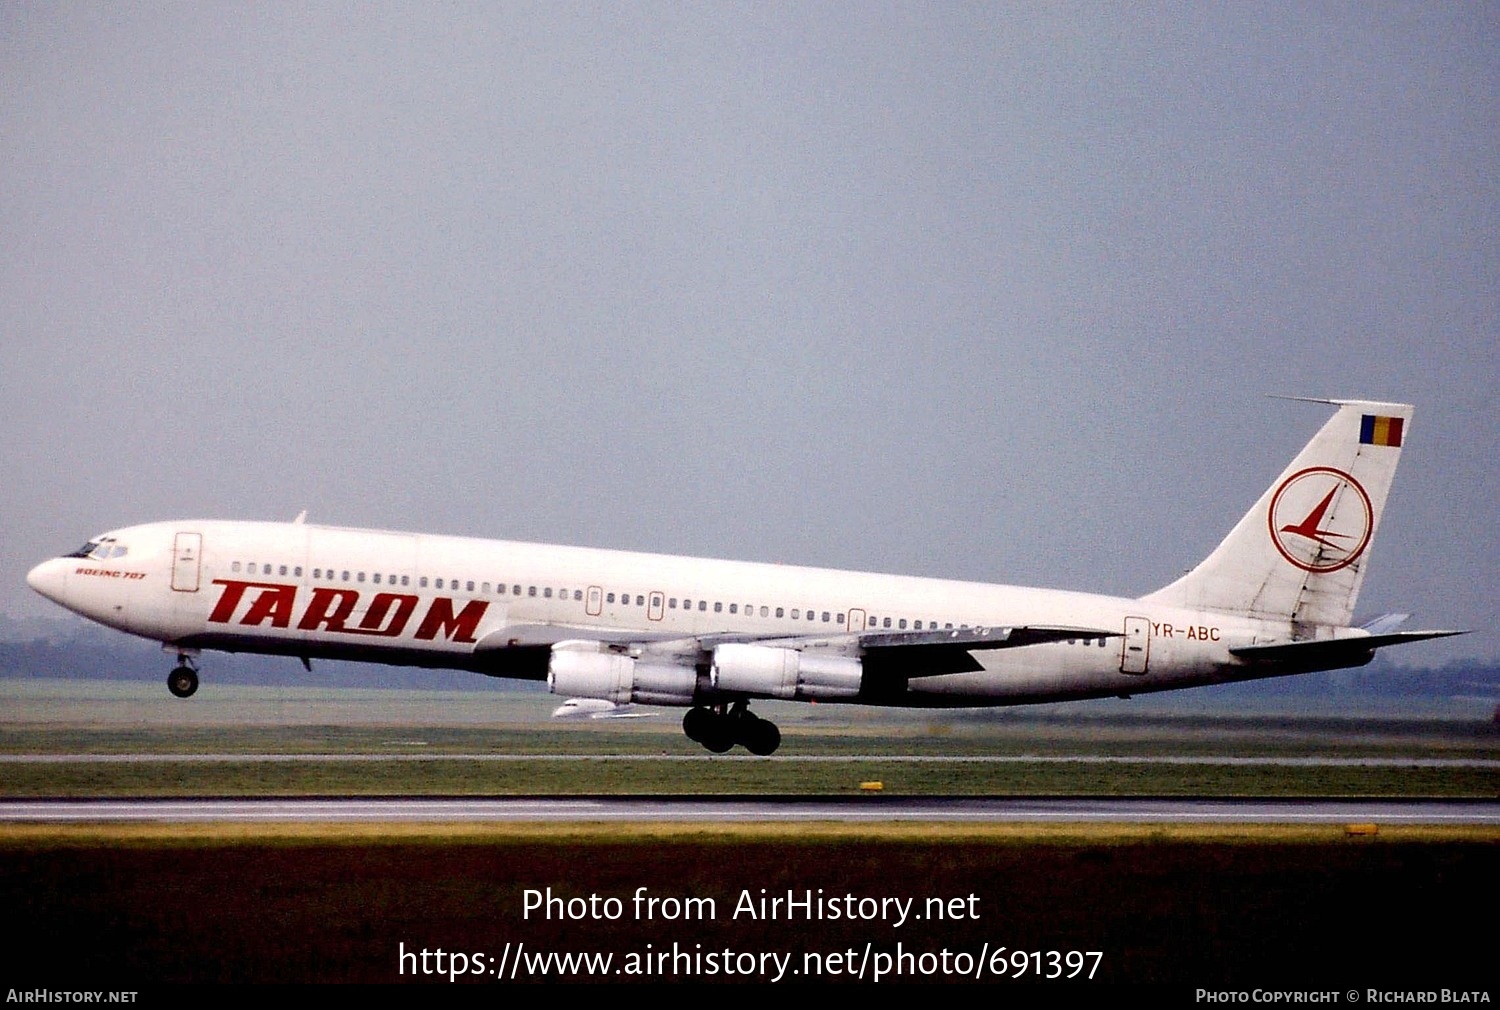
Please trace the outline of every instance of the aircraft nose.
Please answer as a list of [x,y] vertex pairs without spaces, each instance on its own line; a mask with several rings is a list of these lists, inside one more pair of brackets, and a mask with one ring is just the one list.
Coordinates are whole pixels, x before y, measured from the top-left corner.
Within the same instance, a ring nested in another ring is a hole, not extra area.
[[27,583],[32,589],[52,601],[59,603],[65,587],[66,565],[59,559],[51,559],[36,566],[29,571],[26,578]]

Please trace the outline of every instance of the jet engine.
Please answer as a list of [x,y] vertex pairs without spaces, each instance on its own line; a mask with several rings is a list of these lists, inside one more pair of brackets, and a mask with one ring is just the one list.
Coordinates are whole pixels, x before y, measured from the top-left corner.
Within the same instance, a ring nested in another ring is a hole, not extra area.
[[631,657],[617,653],[561,643],[551,651],[548,668],[549,691],[563,696],[602,699],[618,704],[635,703],[663,705],[692,705],[697,677],[695,670],[690,667],[641,663]]
[[718,645],[713,652],[711,682],[717,691],[785,699],[847,700],[855,698],[860,692],[863,673],[861,659],[839,656],[829,656],[783,648],[735,643]]

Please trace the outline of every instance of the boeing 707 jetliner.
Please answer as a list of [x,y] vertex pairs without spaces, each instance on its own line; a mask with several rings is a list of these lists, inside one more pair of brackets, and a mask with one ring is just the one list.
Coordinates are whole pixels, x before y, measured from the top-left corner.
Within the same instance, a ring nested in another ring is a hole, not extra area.
[[1396,631],[1399,615],[1351,627],[1354,604],[1413,411],[1408,404],[1340,400],[1332,417],[1205,561],[1171,584],[1139,598],[581,548],[284,523],[188,520],[134,526],[99,535],[71,554],[44,562],[27,575],[35,591],[93,621],[162,643],[179,658],[167,681],[173,695],[188,698],[198,689],[197,658],[203,650],[276,654],[310,660],[327,658],[466,670],[499,677],[546,680],[553,692],[568,698],[686,707],[686,735],[715,753],[740,745],[759,755],[777,750],[780,730],[748,709],[754,698],[914,706],[995,706],[1114,696],[1361,665],[1383,646],[1456,634],[1452,631]]

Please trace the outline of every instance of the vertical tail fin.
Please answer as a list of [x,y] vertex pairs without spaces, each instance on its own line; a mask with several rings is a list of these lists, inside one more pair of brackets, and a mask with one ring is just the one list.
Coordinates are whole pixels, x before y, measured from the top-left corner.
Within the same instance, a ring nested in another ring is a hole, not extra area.
[[1337,411],[1208,558],[1183,577],[1143,599],[1181,607],[1225,612],[1302,624],[1349,625],[1372,544],[1412,417],[1412,405],[1335,399]]

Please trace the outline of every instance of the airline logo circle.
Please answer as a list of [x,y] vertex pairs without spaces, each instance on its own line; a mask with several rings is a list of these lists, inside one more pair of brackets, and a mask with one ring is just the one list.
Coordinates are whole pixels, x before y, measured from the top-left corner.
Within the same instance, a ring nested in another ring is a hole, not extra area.
[[1368,494],[1356,479],[1339,469],[1319,466],[1302,470],[1285,479],[1273,493],[1268,514],[1269,531],[1276,548],[1288,562],[1308,572],[1329,573],[1348,567],[1362,555],[1373,533],[1373,511]]

